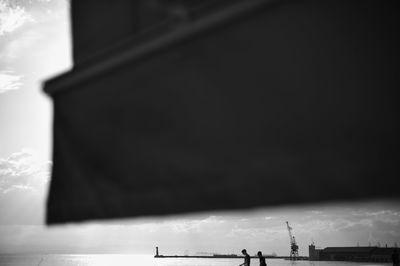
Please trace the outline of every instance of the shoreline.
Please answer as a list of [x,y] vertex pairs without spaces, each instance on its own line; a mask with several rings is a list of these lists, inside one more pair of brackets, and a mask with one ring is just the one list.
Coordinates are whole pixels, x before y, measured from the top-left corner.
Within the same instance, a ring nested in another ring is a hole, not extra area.
[[[170,255],[155,255],[154,258],[208,258],[215,259],[219,258],[224,259],[222,258],[231,259],[233,258],[238,259],[244,259],[244,256],[224,255],[204,256],[198,255],[200,256],[194,256]],[[281,259],[290,260],[290,257],[286,256],[264,256],[264,258],[269,259]],[[309,257],[301,256],[296,259],[297,260],[309,260]],[[258,256],[249,256],[252,258],[258,258]]]

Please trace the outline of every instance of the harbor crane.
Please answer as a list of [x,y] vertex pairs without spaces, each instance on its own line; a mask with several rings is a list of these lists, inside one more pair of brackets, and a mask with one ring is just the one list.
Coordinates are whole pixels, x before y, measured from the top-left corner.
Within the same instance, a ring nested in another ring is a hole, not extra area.
[[299,257],[298,250],[298,246],[296,242],[295,238],[292,234],[292,230],[293,228],[289,226],[288,220],[287,222],[286,220],[287,228],[289,233],[290,241],[290,260],[297,260]]

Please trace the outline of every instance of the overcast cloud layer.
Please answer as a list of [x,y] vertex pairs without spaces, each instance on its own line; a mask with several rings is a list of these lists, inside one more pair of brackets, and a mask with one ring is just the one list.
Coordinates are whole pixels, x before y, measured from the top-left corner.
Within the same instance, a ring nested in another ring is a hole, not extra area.
[[130,253],[151,254],[156,246],[160,246],[160,252],[167,254],[196,254],[196,252],[238,253],[243,247],[254,253],[260,249],[266,254],[276,253],[280,255],[287,255],[289,250],[289,238],[285,222],[289,221],[299,245],[301,255],[308,255],[308,246],[312,241],[318,246],[351,246],[386,245],[393,246],[400,241],[400,202],[387,200],[381,201],[336,203],[305,206],[291,206],[245,211],[204,213],[165,217],[154,217],[131,220],[120,220],[88,223],[48,228],[44,227],[45,200],[51,163],[37,161],[32,151],[24,150],[0,159],[0,251],[10,252],[111,253]]

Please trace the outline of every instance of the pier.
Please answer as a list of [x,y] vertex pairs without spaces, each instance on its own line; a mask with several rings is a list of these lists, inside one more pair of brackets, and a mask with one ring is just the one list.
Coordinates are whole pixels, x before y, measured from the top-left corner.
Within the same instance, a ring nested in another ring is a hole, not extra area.
[[[225,255],[221,254],[223,255],[204,256],[200,256],[192,255],[194,256],[184,255],[156,255],[153,257],[158,258],[205,258],[215,259],[220,258],[227,258],[231,259],[233,258],[240,259],[244,259],[244,256],[232,255]],[[289,260],[291,259],[290,256],[264,256],[264,258],[269,259],[282,259]],[[309,258],[304,256],[300,256],[295,260],[309,260]],[[249,256],[252,258],[259,258],[256,256]]]
[[[156,253],[154,257],[155,258],[202,258],[200,259],[207,258],[214,259],[221,258],[225,258],[233,259],[231,258],[240,259],[244,259],[244,256],[240,255],[232,254],[222,254],[202,255],[161,255],[160,256],[158,247],[156,247]],[[265,255],[264,258],[269,259],[284,259],[288,260],[292,259],[293,260],[294,259],[289,256],[281,256]],[[304,256],[299,256],[295,259],[298,260],[309,260],[309,258]],[[253,255],[255,256],[249,256],[252,258],[258,258],[258,256]]]

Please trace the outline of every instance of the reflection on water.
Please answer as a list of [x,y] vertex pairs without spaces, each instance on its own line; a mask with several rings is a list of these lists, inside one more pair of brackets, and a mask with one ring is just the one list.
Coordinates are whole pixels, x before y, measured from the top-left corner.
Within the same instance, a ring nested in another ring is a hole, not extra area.
[[[0,255],[0,265],[3,266],[85,266],[169,266],[237,266],[243,262],[242,259],[209,259],[187,258],[155,258],[151,255],[133,255],[111,254],[103,254],[99,255],[94,255]],[[270,266],[366,266],[387,266],[392,265],[389,263],[372,263],[350,262],[337,262],[307,261],[289,261],[281,259],[267,259],[267,265]],[[253,266],[258,266],[258,259],[252,259],[251,264]]]

